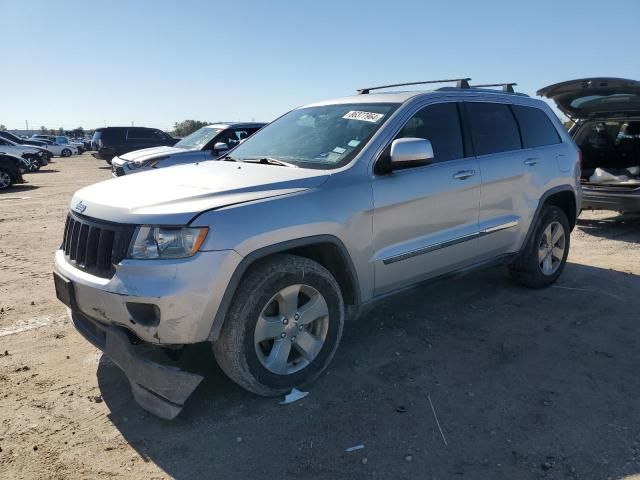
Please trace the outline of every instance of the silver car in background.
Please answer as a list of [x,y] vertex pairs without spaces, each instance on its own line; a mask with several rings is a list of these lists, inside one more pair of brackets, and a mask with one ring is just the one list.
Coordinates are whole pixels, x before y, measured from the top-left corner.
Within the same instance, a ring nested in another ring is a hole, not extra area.
[[236,122],[232,123],[217,123],[203,127],[182,139],[173,146],[159,146],[134,151],[112,158],[112,176],[116,177],[148,170],[182,164],[198,162],[217,158],[224,154],[264,126],[264,123],[243,123]]
[[346,320],[389,295],[426,281],[489,265],[506,264],[513,279],[526,287],[541,288],[554,283],[563,271],[581,200],[579,150],[546,103],[514,92],[510,84],[502,91],[470,87],[467,79],[459,79],[456,86],[425,92],[370,93],[376,88],[362,89],[359,95],[320,102],[290,111],[227,153],[224,161],[195,163],[102,182],[77,191],[71,202],[62,244],[55,256],[54,277],[58,298],[67,305],[75,327],[127,373],[136,399],[142,407],[164,418],[174,418],[203,377],[149,360],[145,353],[152,347],[176,350],[193,343],[210,342],[219,367],[235,382],[258,395],[280,395],[317,378],[328,366],[337,349]]

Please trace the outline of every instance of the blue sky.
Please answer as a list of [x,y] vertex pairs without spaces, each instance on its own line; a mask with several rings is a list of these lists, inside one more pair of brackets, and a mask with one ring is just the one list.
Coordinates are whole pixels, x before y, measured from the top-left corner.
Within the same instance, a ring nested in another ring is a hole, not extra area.
[[0,41],[6,55],[0,77],[0,123],[10,128],[23,128],[27,119],[31,127],[66,128],[132,124],[168,128],[176,121],[191,118],[201,120],[269,120],[294,107],[322,99],[351,94],[357,87],[396,82],[467,76],[478,82],[516,81],[520,91],[533,95],[538,88],[558,81],[589,76],[617,76],[640,79],[640,58],[637,52],[640,2],[636,0],[596,1],[420,1],[252,1],[84,1],[0,0]]

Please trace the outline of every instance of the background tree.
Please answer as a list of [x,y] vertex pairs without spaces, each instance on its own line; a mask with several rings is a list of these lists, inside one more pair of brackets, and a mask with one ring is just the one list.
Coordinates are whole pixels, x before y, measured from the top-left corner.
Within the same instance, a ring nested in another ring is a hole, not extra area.
[[175,122],[173,132],[171,132],[172,135],[178,137],[184,137],[205,126],[211,124],[208,122],[192,120],[185,120],[181,122]]
[[43,134],[47,134],[48,130],[45,126],[41,126],[40,129],[40,133]]
[[60,126],[57,132],[57,135],[61,135],[61,136],[65,134],[64,129],[61,127]]

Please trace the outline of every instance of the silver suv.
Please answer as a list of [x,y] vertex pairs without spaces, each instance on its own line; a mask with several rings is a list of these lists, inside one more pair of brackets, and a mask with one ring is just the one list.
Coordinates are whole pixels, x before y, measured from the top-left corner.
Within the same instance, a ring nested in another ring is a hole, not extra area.
[[56,253],[54,278],[58,297],[69,307],[71,319],[79,331],[118,365],[129,378],[135,398],[142,407],[166,419],[175,417],[203,377],[148,358],[153,346],[175,353],[187,344],[210,341],[217,363],[232,380],[258,395],[278,395],[314,380],[327,368],[339,344],[345,321],[377,300],[425,281],[488,264],[508,264],[511,277],[527,287],[547,287],[561,275],[569,250],[569,239],[580,207],[579,150],[546,103],[516,93],[469,86],[465,78],[455,86],[427,92],[370,93],[374,88],[361,90],[359,95],[316,103],[290,111],[230,151],[224,160],[185,165],[105,181],[79,190],[72,199],[62,245]]

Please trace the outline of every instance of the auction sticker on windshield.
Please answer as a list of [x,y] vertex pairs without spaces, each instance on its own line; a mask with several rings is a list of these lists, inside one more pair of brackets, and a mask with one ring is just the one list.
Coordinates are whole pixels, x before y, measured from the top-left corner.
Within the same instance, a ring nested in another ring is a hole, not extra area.
[[384,117],[384,114],[376,113],[372,112],[358,111],[350,111],[341,118],[348,119],[357,120],[369,122],[373,123],[377,123],[380,119]]

